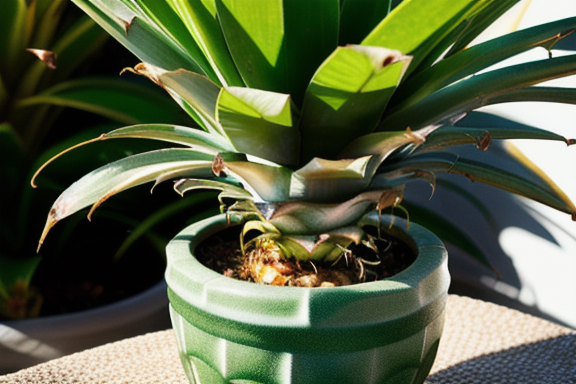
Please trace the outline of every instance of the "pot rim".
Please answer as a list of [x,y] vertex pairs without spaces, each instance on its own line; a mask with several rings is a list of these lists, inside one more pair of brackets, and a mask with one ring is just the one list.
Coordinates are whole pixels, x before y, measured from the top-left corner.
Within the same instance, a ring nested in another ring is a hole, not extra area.
[[[167,261],[166,280],[171,291],[185,300],[193,303],[199,308],[217,315],[224,309],[223,316],[229,316],[228,306],[236,307],[231,295],[237,300],[254,298],[253,305],[264,307],[268,304],[258,305],[259,300],[270,300],[287,304],[295,300],[300,300],[304,297],[313,301],[326,301],[335,300],[348,302],[356,297],[364,299],[386,296],[403,296],[404,303],[396,306],[400,314],[407,314],[436,299],[439,291],[443,291],[449,285],[449,276],[441,280],[439,289],[433,290],[421,289],[421,285],[439,269],[447,268],[447,252],[441,241],[432,232],[412,222],[406,229],[406,220],[388,215],[382,215],[382,223],[388,226],[392,220],[394,227],[400,236],[404,232],[403,241],[407,235],[412,239],[412,245],[418,249],[418,254],[414,263],[401,273],[383,280],[346,286],[324,288],[282,287],[256,284],[227,277],[204,266],[193,255],[194,248],[212,234],[228,227],[227,215],[221,214],[204,220],[191,225],[178,234],[167,246]],[[277,308],[273,308],[273,313],[267,313],[277,319]],[[309,315],[309,310],[302,308],[307,313],[301,315]],[[229,305],[221,304],[227,301]],[[266,316],[266,310],[261,315]]]
[[[409,229],[405,229],[406,222],[394,216],[394,226],[412,238],[419,251],[416,261],[403,272],[384,280],[341,287],[317,288],[267,286],[239,280],[224,276],[202,265],[193,255],[192,251],[200,243],[211,235],[228,227],[227,215],[219,215],[196,223],[186,228],[170,242],[167,248],[168,265],[166,275],[171,306],[181,319],[212,335],[246,345],[257,346],[272,350],[279,344],[291,351],[314,350],[320,351],[361,350],[372,348],[385,340],[400,340],[417,333],[443,314],[450,280],[447,267],[447,252],[439,239],[429,231],[415,224],[411,224]],[[384,215],[381,222],[388,225],[393,218]],[[176,322],[175,328],[182,327]]]

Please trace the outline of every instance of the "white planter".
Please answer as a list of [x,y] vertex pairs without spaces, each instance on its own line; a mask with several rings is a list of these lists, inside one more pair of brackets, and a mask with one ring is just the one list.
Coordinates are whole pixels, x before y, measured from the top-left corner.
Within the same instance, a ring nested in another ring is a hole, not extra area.
[[170,328],[170,320],[168,312],[167,286],[163,279],[161,282],[141,293],[120,301],[94,309],[69,314],[22,320],[5,321],[0,323],[0,374],[16,371],[42,362],[103,344],[146,333]]

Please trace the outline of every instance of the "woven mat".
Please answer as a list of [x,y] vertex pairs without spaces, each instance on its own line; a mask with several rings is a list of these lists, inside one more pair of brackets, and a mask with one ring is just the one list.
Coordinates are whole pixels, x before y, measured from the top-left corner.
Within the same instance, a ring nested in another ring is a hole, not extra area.
[[[576,331],[549,322],[514,310],[477,300],[451,295],[448,300],[446,323],[436,362],[426,383],[473,384],[477,383],[512,384],[531,383],[576,384]],[[106,384],[137,383],[188,384],[179,360],[172,329],[137,337],[106,345],[48,362],[11,374],[0,377],[0,383],[21,384],[97,383]]]

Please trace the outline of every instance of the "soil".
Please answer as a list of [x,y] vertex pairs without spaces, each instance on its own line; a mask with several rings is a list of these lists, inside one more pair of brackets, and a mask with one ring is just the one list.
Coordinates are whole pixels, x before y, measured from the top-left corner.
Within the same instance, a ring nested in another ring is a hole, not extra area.
[[[196,248],[195,255],[200,262],[207,267],[226,276],[242,280],[273,285],[313,287],[327,287],[348,285],[385,279],[395,275],[409,267],[417,257],[410,247],[397,239],[382,234],[382,238],[376,242],[378,249],[378,254],[366,246],[351,246],[348,257],[343,257],[335,264],[323,264],[290,260],[282,260],[276,255],[267,253],[263,256],[256,250],[247,250],[247,255],[243,256],[240,246],[238,229],[230,228],[204,241]],[[254,259],[260,259],[259,266],[253,267]],[[273,269],[272,274],[267,269]]]

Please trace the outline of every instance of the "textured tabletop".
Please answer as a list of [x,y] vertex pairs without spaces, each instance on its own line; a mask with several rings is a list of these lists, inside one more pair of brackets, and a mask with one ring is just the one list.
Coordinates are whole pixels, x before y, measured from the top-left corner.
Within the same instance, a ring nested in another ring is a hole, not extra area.
[[[482,301],[451,295],[448,302],[446,322],[436,361],[426,383],[472,384],[477,383],[534,383],[545,384],[576,383],[576,331],[517,311]],[[136,383],[188,383],[180,363],[172,330],[167,330],[109,344],[41,364],[15,373],[0,377],[0,383],[20,384],[99,383],[103,384]]]

